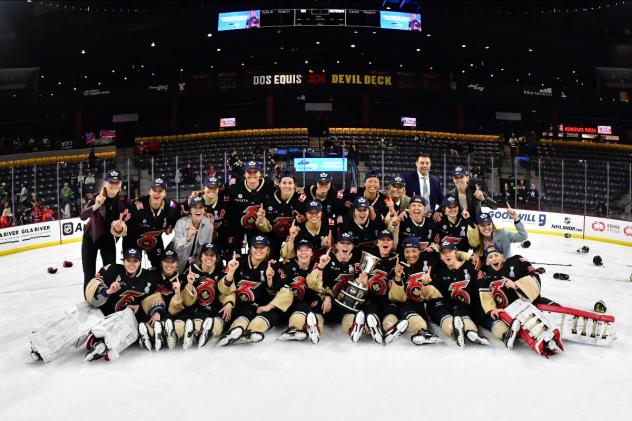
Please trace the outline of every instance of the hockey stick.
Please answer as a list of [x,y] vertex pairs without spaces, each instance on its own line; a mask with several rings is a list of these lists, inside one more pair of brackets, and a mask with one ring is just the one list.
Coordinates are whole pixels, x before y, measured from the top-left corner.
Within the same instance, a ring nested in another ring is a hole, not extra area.
[[530,262],[533,264],[545,265],[554,266],[563,266],[567,267],[574,266],[571,264],[551,263],[539,262]]

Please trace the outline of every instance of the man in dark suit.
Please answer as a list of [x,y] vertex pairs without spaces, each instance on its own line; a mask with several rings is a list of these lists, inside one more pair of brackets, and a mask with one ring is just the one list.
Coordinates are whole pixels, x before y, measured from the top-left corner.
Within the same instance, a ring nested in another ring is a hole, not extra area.
[[421,153],[416,161],[416,171],[402,173],[401,176],[404,180],[406,185],[406,194],[409,196],[420,196],[425,198],[428,204],[426,209],[433,212],[437,206],[440,206],[443,199],[443,192],[441,184],[438,178],[429,174],[431,166],[431,159],[429,155],[425,153]]

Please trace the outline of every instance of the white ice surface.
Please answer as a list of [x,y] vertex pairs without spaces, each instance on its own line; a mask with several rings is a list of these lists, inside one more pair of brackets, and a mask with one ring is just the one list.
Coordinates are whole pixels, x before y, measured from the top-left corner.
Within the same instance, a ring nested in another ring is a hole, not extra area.
[[[274,329],[261,344],[216,348],[213,342],[202,349],[163,351],[151,354],[135,346],[125,351],[117,362],[83,362],[84,349],[75,350],[48,364],[28,363],[28,329],[82,299],[82,280],[79,243],[0,257],[0,421],[44,419],[83,420],[207,419],[298,420],[411,419],[463,419],[628,420],[632,411],[632,267],[632,248],[582,240],[532,235],[530,249],[513,248],[534,262],[573,263],[572,267],[544,266],[543,295],[575,308],[591,309],[595,300],[605,300],[609,314],[616,316],[617,340],[608,348],[566,342],[566,352],[548,359],[538,356],[519,341],[512,352],[488,334],[493,344],[485,349],[468,344],[462,352],[452,343],[415,347],[406,336],[385,348],[365,338],[355,345],[337,329],[326,327],[320,344],[278,342],[279,329]],[[552,278],[555,271],[569,273],[571,282],[564,282]],[[594,267],[591,260],[596,253],[603,257],[605,268]],[[590,247],[589,255],[579,256],[573,252],[584,244]],[[50,276],[46,271],[47,266],[57,266],[60,272]],[[62,268],[63,259],[75,262],[71,269]]]

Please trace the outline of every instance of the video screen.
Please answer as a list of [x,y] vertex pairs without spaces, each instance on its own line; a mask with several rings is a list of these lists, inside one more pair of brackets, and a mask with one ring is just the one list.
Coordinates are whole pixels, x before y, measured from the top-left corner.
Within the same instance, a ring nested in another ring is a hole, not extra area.
[[236,127],[236,118],[220,118],[220,128]]
[[417,125],[416,118],[414,117],[401,117],[401,125],[404,127],[416,127]]
[[611,135],[612,133],[612,127],[610,126],[598,126],[598,134]]
[[261,10],[251,10],[249,11],[244,11],[221,13],[218,16],[218,31],[237,30],[243,29],[260,28]]
[[380,27],[384,29],[390,29],[422,32],[421,14],[415,13],[394,12],[388,11],[380,11]]

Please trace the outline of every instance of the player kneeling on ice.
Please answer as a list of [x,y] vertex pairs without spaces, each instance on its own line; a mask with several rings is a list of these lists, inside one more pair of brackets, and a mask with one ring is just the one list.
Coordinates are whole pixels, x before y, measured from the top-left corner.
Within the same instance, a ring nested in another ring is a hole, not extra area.
[[515,255],[507,259],[495,245],[485,248],[486,264],[483,277],[479,281],[479,293],[482,308],[485,314],[483,323],[485,327],[489,329],[496,338],[503,340],[507,348],[511,349],[518,333],[533,350],[542,355],[549,355],[563,348],[559,330],[536,308],[534,304],[557,305],[552,301],[540,296],[541,287],[539,273],[526,259],[519,255]]
[[[180,314],[175,322],[175,334],[178,339],[183,338],[183,349],[189,349],[196,340],[199,347],[203,347],[211,337],[219,337],[224,329],[224,323],[230,321],[235,303],[235,294],[236,288],[233,275],[239,265],[236,252],[232,260],[228,262],[226,270],[222,264],[217,247],[211,243],[206,243],[202,245],[199,257],[196,262],[192,263],[186,271],[187,283],[185,290],[185,295],[192,293],[194,303]],[[176,338],[167,341],[175,345]],[[190,290],[189,285],[193,286]]]
[[293,303],[285,314],[289,314],[288,327],[279,338],[279,340],[291,340],[302,341],[309,337],[314,344],[319,342],[320,334],[324,321],[322,313],[322,301],[318,295],[312,288],[315,284],[309,285],[309,276],[312,267],[313,245],[309,240],[301,239],[295,243],[296,258],[280,265],[275,274],[273,282],[277,289],[284,284],[288,284],[293,294]]
[[275,269],[269,257],[270,250],[268,238],[259,234],[252,238],[248,255],[242,257],[238,260],[234,257],[233,262],[229,262],[226,277],[227,282],[235,281],[237,290],[236,295],[238,300],[233,313],[233,321],[228,332],[219,339],[218,346],[225,346],[233,343],[238,344],[259,342],[264,339],[264,333],[270,328],[275,326],[282,318],[284,312],[292,305],[293,295],[288,285],[274,285],[274,279]]
[[[96,276],[87,284],[85,294],[87,303],[95,307],[99,307],[106,317],[91,329],[87,344],[88,352],[85,359],[88,361],[104,357],[108,359],[117,359],[120,353],[139,338],[140,326],[147,327],[145,323],[138,324],[137,317],[142,322],[147,322],[151,326],[160,321],[165,308],[164,302],[160,293],[156,291],[156,287],[151,273],[141,268],[141,250],[134,248],[124,250],[124,264],[107,265],[97,272]],[[150,340],[148,334],[140,340],[145,343]],[[150,348],[151,346],[144,343],[143,346]]]
[[453,242],[443,241],[440,246],[440,257],[444,265],[438,265],[436,270],[432,270],[432,282],[428,285],[427,306],[428,313],[432,321],[440,326],[446,335],[453,337],[459,347],[463,348],[466,338],[469,342],[481,345],[488,345],[489,341],[479,333],[474,321],[482,317],[478,295],[477,279],[483,275],[475,267],[473,263],[460,261],[457,257],[456,251],[457,247]]
[[[422,345],[442,342],[442,340],[431,331],[425,318],[425,295],[431,291],[426,285],[431,282],[431,268],[436,266],[438,262],[438,253],[427,249],[427,242],[422,246],[416,237],[405,237],[401,243],[406,262],[400,262],[398,258],[393,273],[393,282],[389,291],[389,300],[398,303],[402,303],[399,308],[399,318],[408,321],[408,331],[412,333],[411,341],[416,345]],[[423,246],[424,251],[420,250]]]

